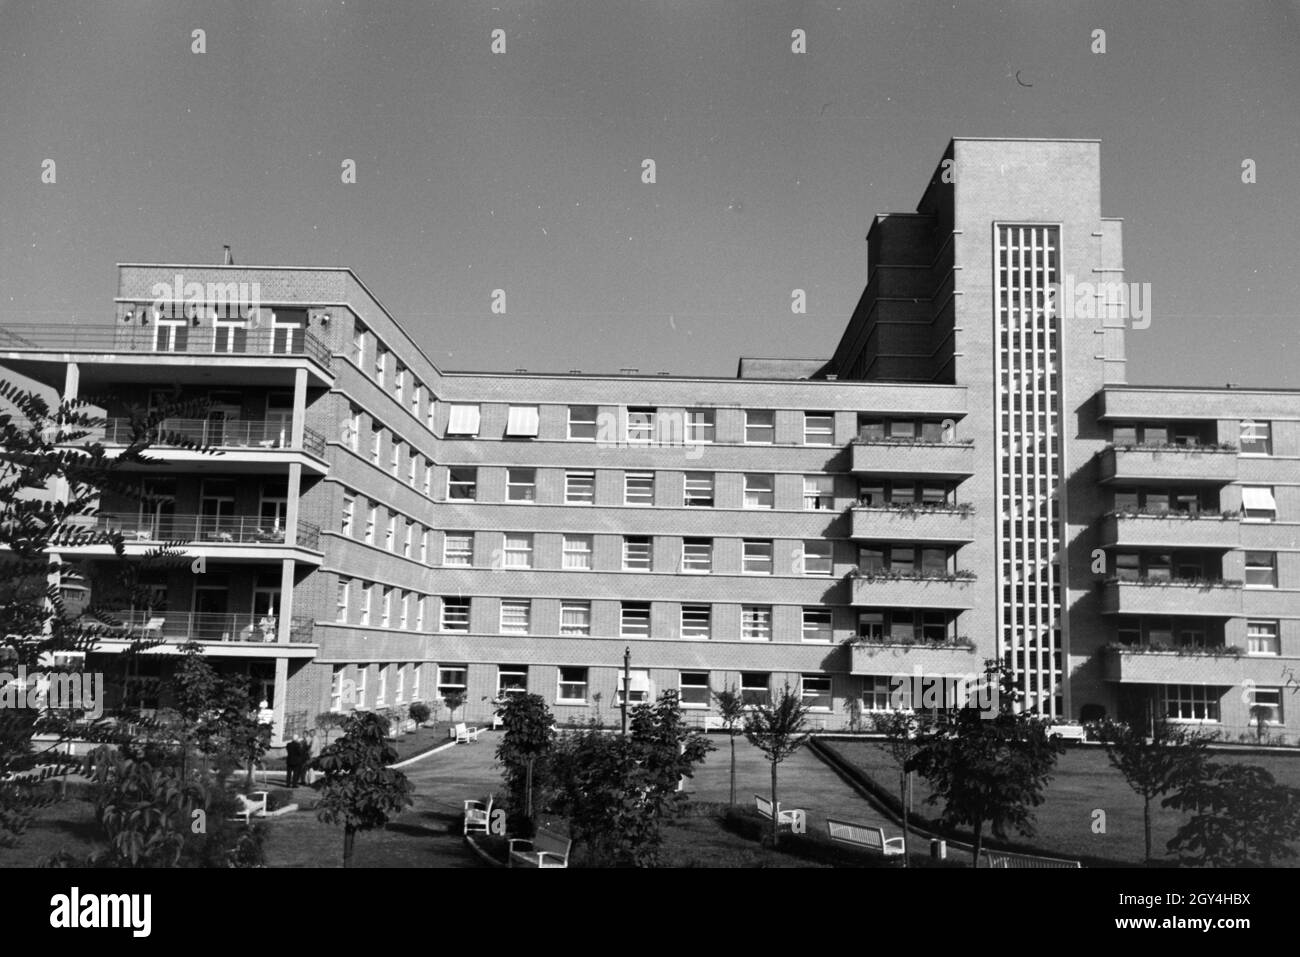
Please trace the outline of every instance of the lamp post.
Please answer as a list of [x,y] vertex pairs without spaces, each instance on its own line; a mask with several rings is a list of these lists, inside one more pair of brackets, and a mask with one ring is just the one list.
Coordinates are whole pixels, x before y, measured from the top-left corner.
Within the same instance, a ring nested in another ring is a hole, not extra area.
[[622,719],[622,736],[626,737],[628,729],[628,704],[630,696],[630,646],[625,646],[624,667],[623,673],[624,683],[621,705]]

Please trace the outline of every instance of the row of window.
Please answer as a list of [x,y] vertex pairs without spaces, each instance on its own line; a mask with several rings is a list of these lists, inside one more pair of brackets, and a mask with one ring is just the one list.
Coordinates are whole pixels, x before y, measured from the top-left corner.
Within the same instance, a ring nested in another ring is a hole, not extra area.
[[[349,680],[347,676],[347,666],[338,665],[334,666],[331,688],[331,710],[336,712],[345,710],[388,707],[421,700],[421,665],[417,663],[402,663],[393,668],[388,663],[378,663],[376,678],[372,689],[370,679],[370,665],[354,666],[355,679]],[[390,686],[390,670],[394,676]],[[390,689],[393,693],[393,699],[389,700]]]
[[432,530],[408,517],[368,499],[362,500],[352,490],[344,490],[340,518],[340,532],[343,536],[355,539],[360,530],[362,542],[428,565]]
[[340,575],[336,584],[335,622],[406,630],[425,631],[426,606],[431,597],[412,591]]
[[[1137,511],[1153,514],[1167,513],[1194,516],[1201,512],[1217,508],[1214,496],[1207,492],[1185,489],[1121,489],[1114,492],[1114,507],[1116,511]],[[1273,486],[1241,486],[1242,517],[1247,521],[1260,522],[1272,522],[1277,520],[1277,506]]]
[[[405,482],[413,489],[422,489],[425,495],[432,497],[434,468],[434,463],[421,453],[409,448],[406,443],[373,420],[368,442],[364,454],[361,442],[361,411],[353,407],[344,428],[344,444],[357,455],[367,454],[369,462],[381,469],[385,469],[394,477]],[[389,450],[386,459],[384,453],[385,447]]]
[[[1221,687],[1195,685],[1167,685],[1160,688],[1161,710],[1167,719],[1179,721],[1215,723],[1220,721],[1220,702],[1225,690]],[[1278,725],[1284,724],[1282,688],[1251,686],[1249,703],[1252,707],[1251,724],[1262,718],[1265,724]]]
[[[1216,427],[1211,423],[1142,423],[1116,423],[1112,429],[1112,442],[1118,446],[1143,445],[1173,445],[1198,446],[1215,442]],[[1248,419],[1239,422],[1239,451],[1245,455],[1273,455],[1273,437],[1272,422]]]
[[[1221,629],[1216,628],[1217,634],[1207,632],[1206,622],[1201,619],[1178,620],[1156,616],[1130,617],[1126,616],[1118,619],[1116,624],[1118,640],[1124,644],[1178,647],[1193,649],[1220,646],[1222,642]],[[1277,620],[1248,619],[1246,623],[1247,654],[1275,656],[1280,654],[1279,624]]]
[[[1204,556],[1196,553],[1160,552],[1117,552],[1114,557],[1116,578],[1127,581],[1194,581],[1215,577],[1206,564]],[[1244,583],[1247,587],[1278,588],[1277,553],[1269,551],[1245,551],[1244,556]]]
[[[434,426],[436,406],[432,392],[409,370],[358,320],[353,328],[352,357],[362,371],[370,370],[373,379],[381,390],[388,391],[391,387],[391,394],[399,404],[409,408],[412,415],[419,419],[423,410],[425,424],[431,431]],[[372,340],[374,345],[372,365],[367,366],[367,356]]]

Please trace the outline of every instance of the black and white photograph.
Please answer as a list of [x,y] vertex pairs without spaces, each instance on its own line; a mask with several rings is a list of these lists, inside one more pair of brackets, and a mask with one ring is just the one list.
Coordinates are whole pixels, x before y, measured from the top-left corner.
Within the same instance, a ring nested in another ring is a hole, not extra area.
[[[1243,943],[1285,915],[1278,870],[1300,866],[1300,14],[1295,0],[570,0],[0,0],[0,887],[22,919],[4,921],[8,941],[78,929],[84,942],[244,934],[250,946],[340,946],[330,908],[364,939],[463,911],[466,940],[554,936],[573,907],[625,906],[613,934],[663,890],[736,922],[778,907],[804,937],[860,895],[862,929],[882,941],[951,929],[950,947],[1006,902],[1034,901],[1021,932],[1111,941],[1174,930]],[[566,868],[548,880],[492,871]]]

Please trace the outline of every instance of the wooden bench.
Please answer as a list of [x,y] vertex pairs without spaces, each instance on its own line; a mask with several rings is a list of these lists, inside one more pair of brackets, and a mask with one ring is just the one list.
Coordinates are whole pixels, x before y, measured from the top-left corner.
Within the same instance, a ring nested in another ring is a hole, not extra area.
[[881,853],[885,856],[904,855],[904,841],[902,837],[886,839],[882,828],[831,819],[827,820],[829,836],[834,841]]
[[1087,731],[1082,725],[1072,724],[1052,725],[1049,730],[1049,737],[1058,737],[1064,740],[1080,742],[1086,741],[1087,737]]
[[467,743],[476,742],[483,729],[478,727],[469,727],[464,723],[457,723],[451,730],[456,743]]
[[[795,826],[796,816],[802,818],[804,811],[797,809],[783,809],[778,801],[776,808],[776,814],[778,826]],[[756,793],[755,797],[756,809],[760,815],[770,820],[773,816],[773,808],[771,800]]]
[[236,798],[240,803],[240,807],[235,813],[231,820],[241,820],[246,824],[251,824],[251,816],[266,817],[268,812],[269,791],[257,791],[249,794],[235,794]]
[[567,868],[572,840],[543,829],[538,831],[533,839],[513,838],[509,840],[508,867]]
[[490,830],[491,817],[494,801],[494,795],[490,795],[486,803],[478,800],[468,799],[464,801],[464,809],[463,834],[468,835],[471,831],[488,834]]
[[1082,867],[1081,863],[1075,860],[1059,859],[1004,852],[983,851],[981,857],[987,861],[987,867],[998,869],[1077,869]]

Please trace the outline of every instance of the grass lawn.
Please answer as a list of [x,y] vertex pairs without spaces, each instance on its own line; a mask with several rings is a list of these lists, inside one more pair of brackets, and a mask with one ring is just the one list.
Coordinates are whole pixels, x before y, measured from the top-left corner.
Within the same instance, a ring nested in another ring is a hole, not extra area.
[[[1143,860],[1142,801],[1110,765],[1102,748],[1070,748],[1059,758],[1054,776],[1045,793],[1045,802],[1035,810],[1036,836],[1030,839],[1009,835],[1016,843],[1031,843],[1051,855],[1100,858],[1120,863],[1141,864]],[[823,743],[869,775],[884,788],[896,793],[898,786],[898,770],[884,749],[875,742],[827,741]],[[1214,751],[1211,760],[1265,766],[1279,783],[1300,788],[1300,754],[1235,754]],[[1153,858],[1173,863],[1165,854],[1165,847],[1186,816],[1160,807],[1158,798],[1153,804]],[[936,819],[942,807],[923,803],[930,793],[922,779],[913,779],[913,810],[926,818]],[[1105,811],[1105,833],[1093,833],[1094,810]]]

